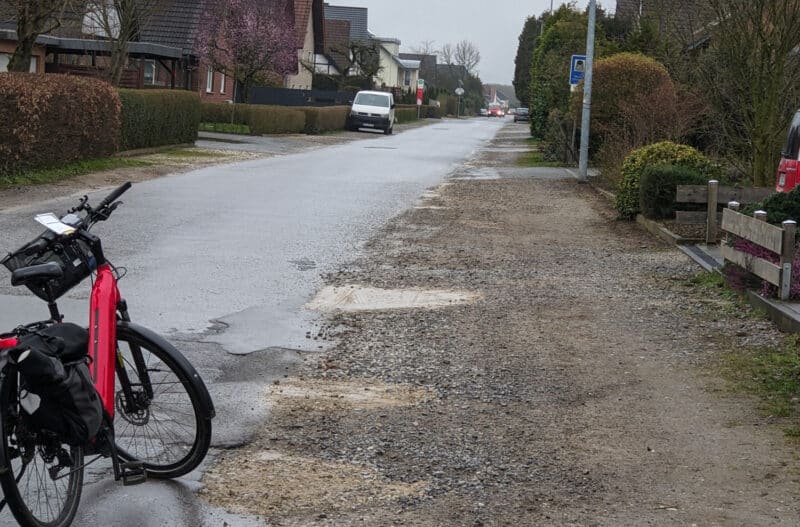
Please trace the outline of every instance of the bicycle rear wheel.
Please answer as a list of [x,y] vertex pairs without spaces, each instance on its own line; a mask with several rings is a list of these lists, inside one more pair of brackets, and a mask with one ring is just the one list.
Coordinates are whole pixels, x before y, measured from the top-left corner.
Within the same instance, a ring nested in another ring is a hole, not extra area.
[[[116,446],[119,456],[127,461],[141,461],[149,477],[162,478],[172,478],[184,475],[198,466],[204,458],[209,448],[211,436],[211,420],[203,416],[201,398],[196,385],[190,382],[190,373],[184,370],[174,358],[181,355],[166,342],[156,342],[129,326],[118,326],[117,338],[118,348],[118,359],[124,366],[129,386],[123,386],[125,376],[117,375],[114,425]],[[141,354],[141,362],[146,368],[153,394],[150,399],[137,369],[135,357],[136,352]],[[126,390],[133,395],[133,401],[127,401]]]
[[18,375],[15,369],[8,367],[0,378],[0,426],[2,430],[0,441],[0,480],[5,500],[18,523],[24,527],[66,527],[70,525],[77,511],[82,490],[84,448],[61,443],[58,439],[27,427],[20,403],[21,393]]

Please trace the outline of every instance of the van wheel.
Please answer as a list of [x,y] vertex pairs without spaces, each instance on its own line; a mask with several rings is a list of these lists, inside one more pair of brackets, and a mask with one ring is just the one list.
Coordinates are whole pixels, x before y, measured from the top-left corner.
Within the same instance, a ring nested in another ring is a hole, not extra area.
[[393,131],[393,126],[390,126],[384,130],[384,134],[387,135],[392,135]]

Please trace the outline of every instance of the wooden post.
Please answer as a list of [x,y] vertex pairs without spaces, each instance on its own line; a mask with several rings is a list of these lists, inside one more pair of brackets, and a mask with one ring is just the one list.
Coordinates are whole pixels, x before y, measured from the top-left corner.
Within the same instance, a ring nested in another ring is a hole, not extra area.
[[718,228],[717,219],[718,195],[719,187],[719,182],[716,180],[709,180],[708,185],[707,212],[707,223],[706,244],[710,245],[717,243]]
[[754,218],[760,221],[767,221],[767,212],[762,210],[758,210],[754,212]]
[[[735,238],[733,234],[725,232],[725,241],[726,245],[733,246],[735,241]],[[728,209],[738,212],[740,207],[740,203],[735,201],[730,201],[727,206]]]
[[780,262],[781,270],[781,275],[780,296],[781,300],[788,300],[791,292],[792,268],[795,250],[795,242],[796,222],[792,220],[787,220],[782,223],[783,231],[782,249]]

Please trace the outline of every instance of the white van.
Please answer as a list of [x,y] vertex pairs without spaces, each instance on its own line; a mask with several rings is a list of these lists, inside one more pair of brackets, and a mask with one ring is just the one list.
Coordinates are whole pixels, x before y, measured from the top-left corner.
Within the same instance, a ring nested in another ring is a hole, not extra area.
[[356,130],[360,128],[381,129],[387,135],[392,134],[395,117],[395,102],[391,93],[378,91],[359,91],[355,96],[350,113],[347,120],[346,128],[349,130]]

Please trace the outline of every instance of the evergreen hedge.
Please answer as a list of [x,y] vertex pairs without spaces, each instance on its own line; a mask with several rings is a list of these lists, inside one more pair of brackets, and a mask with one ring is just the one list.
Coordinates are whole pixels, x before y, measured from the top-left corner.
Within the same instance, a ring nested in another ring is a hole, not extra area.
[[304,107],[298,108],[305,113],[305,126],[303,130],[305,134],[317,134],[331,131],[342,130],[345,128],[348,115],[350,111],[350,106],[330,106],[326,107]]
[[138,90],[120,89],[119,94],[122,106],[121,150],[131,150],[172,144],[193,143],[197,140],[200,120],[200,99],[196,93],[180,90]]
[[120,100],[116,91],[108,84],[100,80],[64,75],[21,73],[5,73],[0,76],[0,179],[14,175],[24,170],[49,167],[77,161],[110,156],[118,149],[120,134]]
[[639,190],[641,212],[646,217],[652,219],[673,219],[676,208],[676,190],[678,185],[706,185],[709,180],[695,169],[684,166],[666,165],[647,166],[643,171],[641,176]]

